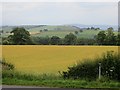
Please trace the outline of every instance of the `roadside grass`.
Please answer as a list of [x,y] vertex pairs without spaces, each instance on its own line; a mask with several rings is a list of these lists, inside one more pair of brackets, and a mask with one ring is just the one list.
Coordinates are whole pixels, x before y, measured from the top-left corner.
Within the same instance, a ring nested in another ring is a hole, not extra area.
[[91,81],[81,80],[71,80],[67,79],[69,80],[65,80],[59,79],[61,80],[54,80],[56,79],[52,80],[53,79],[49,80],[45,79],[46,80],[29,80],[14,78],[3,78],[2,83],[4,85],[20,85],[29,86],[33,86],[48,87],[52,87],[67,88],[114,88],[119,89],[120,87],[120,83],[115,81],[107,82],[108,81],[104,82]]
[[6,70],[7,71],[3,71],[3,75],[2,82],[3,85],[17,85],[32,86],[48,87],[52,87],[67,88],[110,88],[119,89],[120,87],[120,82],[114,81],[110,80],[112,81],[103,80],[103,81],[96,80],[92,81],[84,79],[76,79],[78,80],[70,79],[63,79],[60,75],[58,76],[45,74],[41,75],[24,74],[13,70],[14,71],[10,71]]

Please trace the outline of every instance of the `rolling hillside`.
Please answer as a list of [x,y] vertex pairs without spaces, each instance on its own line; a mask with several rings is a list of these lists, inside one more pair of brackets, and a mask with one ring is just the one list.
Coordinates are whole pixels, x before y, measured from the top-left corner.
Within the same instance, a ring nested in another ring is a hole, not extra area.
[[[31,36],[37,37],[35,36],[40,37],[44,37],[49,36],[47,37],[57,36],[62,38],[66,37],[64,36],[70,33],[74,33],[77,37],[84,38],[94,38],[95,34],[96,36],[100,30],[87,30],[84,28],[82,28],[83,30],[83,32],[80,32],[80,28],[81,29],[80,27],[69,25],[21,25],[23,26],[18,26],[19,27],[23,27],[30,32]],[[3,34],[1,35],[4,37],[6,37],[11,34],[9,33],[11,32],[13,28],[17,27],[17,26],[5,26],[1,29],[3,30]],[[80,33],[76,34],[75,34],[75,31],[77,31]],[[46,29],[48,31],[43,31]],[[117,33],[117,31],[114,32]]]

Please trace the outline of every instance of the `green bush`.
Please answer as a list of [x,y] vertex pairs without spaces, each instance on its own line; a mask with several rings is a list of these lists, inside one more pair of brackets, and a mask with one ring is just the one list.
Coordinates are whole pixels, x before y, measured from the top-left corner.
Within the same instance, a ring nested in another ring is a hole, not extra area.
[[102,76],[110,79],[111,80],[118,80],[120,81],[120,57],[117,53],[115,53],[112,51],[108,51],[108,52],[104,54],[104,55],[100,57],[95,59],[96,60],[89,60],[91,59],[82,60],[85,62],[79,63],[78,64],[71,67],[70,68],[69,66],[67,71],[63,71],[63,73],[62,73],[64,78],[65,78],[82,79],[80,78],[85,79],[87,79],[91,80],[96,79],[98,78],[99,70],[99,63],[101,63],[101,74]]
[[112,50],[111,52],[107,52],[105,56],[104,54],[103,57],[101,59],[102,75],[104,76],[110,78],[108,79],[112,79],[119,80],[120,82],[120,55],[116,53],[115,54]]

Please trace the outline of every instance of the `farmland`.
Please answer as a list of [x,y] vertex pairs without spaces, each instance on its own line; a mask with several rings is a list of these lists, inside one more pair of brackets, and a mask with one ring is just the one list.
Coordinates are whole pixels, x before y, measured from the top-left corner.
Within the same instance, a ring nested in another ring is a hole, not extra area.
[[87,58],[93,58],[97,57],[103,53],[107,51],[118,51],[118,47],[116,46],[54,46],[48,45],[44,46],[32,45],[16,45],[18,46],[12,45],[6,45],[2,46],[3,52],[3,58],[4,58],[9,62],[15,65],[15,69],[18,71],[22,72],[38,74],[45,73],[52,73],[57,74],[59,70],[60,71],[63,71],[67,69],[67,67],[72,65],[79,61],[80,61]]
[[[54,26],[49,25],[45,25],[41,26],[43,25],[39,26],[38,24],[38,26],[36,25],[31,26],[33,25],[27,25],[29,26],[26,25],[24,26],[20,26],[23,27],[28,31],[30,32],[31,36],[36,37],[44,37],[49,36],[47,37],[57,36],[61,38],[62,38],[66,37],[64,36],[70,33],[76,34],[75,33],[75,31],[78,31],[79,32],[76,36],[79,38],[94,38],[94,36],[98,34],[99,31],[101,31],[101,29],[99,30],[94,30],[92,29],[88,30],[84,29],[83,32],[80,32],[79,33],[80,28],[72,26],[73,25],[52,25]],[[7,26],[3,28],[4,33],[1,35],[4,37],[6,37],[10,35],[10,33],[13,29],[14,28],[16,27],[14,26]],[[114,31],[115,34],[117,34],[117,31]],[[46,29],[49,31],[44,31],[44,29]],[[39,31],[42,30],[42,32]]]
[[[74,35],[75,31],[76,30],[50,30],[52,31],[42,32],[43,33],[35,32],[37,33],[32,32],[30,33],[35,33],[30,35],[36,37],[36,36],[41,37],[43,37],[50,36],[48,37],[57,36],[61,38],[62,38],[66,37],[64,36],[70,33],[73,33]],[[78,38],[94,38],[95,34],[96,36],[100,30],[95,30],[97,31],[93,30],[84,30],[83,32],[76,35]],[[79,32],[78,29],[77,31]]]

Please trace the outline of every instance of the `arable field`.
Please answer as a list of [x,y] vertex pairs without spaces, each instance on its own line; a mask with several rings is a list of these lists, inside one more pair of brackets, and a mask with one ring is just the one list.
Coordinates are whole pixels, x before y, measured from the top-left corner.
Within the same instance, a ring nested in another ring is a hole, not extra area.
[[103,53],[107,51],[112,51],[110,50],[117,52],[118,50],[118,46],[52,46],[48,45],[44,46],[40,45],[3,45],[2,48],[2,55],[5,60],[15,65],[16,70],[22,72],[36,74],[47,73],[51,73],[58,74],[58,71],[64,71],[66,70],[68,66],[74,65],[76,62],[81,61],[84,59],[89,58],[94,58],[99,56]]

